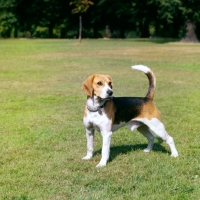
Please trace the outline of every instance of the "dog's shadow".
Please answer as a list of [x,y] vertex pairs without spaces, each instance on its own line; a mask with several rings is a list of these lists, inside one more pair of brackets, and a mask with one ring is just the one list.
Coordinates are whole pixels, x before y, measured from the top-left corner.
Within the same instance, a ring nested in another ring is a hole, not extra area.
[[[145,144],[128,145],[114,146],[113,145],[110,149],[110,153],[109,162],[113,162],[111,161],[114,160],[117,156],[129,153],[130,152],[139,150],[143,150],[147,147],[147,143]],[[158,151],[164,153],[169,153],[169,151],[163,146],[160,144],[164,141],[162,139],[158,138],[157,137],[157,141],[158,142],[154,143],[153,150],[151,151]],[[94,156],[100,154],[101,154],[101,149],[98,150],[94,152]]]

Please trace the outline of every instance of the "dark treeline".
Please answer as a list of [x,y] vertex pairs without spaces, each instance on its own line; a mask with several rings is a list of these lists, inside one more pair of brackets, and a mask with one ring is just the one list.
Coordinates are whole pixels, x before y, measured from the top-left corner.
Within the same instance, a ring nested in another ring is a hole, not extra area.
[[[165,37],[178,38],[185,37],[190,32],[195,36],[195,32],[200,39],[200,0],[89,0],[7,0],[0,0],[0,37],[6,38],[13,37],[31,37],[54,38],[71,38],[78,37],[79,23],[79,17],[81,14],[83,27],[82,36],[90,38],[109,37],[117,38],[134,37]],[[72,11],[76,9],[77,13]]]

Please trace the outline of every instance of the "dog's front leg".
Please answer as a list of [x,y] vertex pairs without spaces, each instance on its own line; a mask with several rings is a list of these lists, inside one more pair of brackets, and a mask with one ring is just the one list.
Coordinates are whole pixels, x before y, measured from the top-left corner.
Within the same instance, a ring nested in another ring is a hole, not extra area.
[[86,131],[87,145],[87,155],[81,159],[85,160],[88,160],[92,158],[94,149],[94,130],[92,129],[87,129],[86,127]]
[[111,140],[112,132],[106,132],[102,131],[101,133],[103,141],[102,148],[102,157],[99,163],[96,167],[101,167],[106,166],[106,164],[109,158],[110,150],[110,144]]

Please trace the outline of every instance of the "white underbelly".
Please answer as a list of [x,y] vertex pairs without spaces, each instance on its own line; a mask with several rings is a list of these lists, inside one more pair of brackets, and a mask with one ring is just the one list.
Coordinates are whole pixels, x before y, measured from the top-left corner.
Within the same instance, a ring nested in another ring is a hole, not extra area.
[[114,124],[112,127],[112,132],[113,132],[122,127],[126,125],[128,123],[124,122],[120,122],[119,124]]

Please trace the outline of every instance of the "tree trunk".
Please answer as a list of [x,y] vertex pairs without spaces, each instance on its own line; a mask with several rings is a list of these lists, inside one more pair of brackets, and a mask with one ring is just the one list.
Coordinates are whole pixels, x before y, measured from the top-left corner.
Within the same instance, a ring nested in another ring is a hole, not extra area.
[[61,28],[60,37],[61,38],[65,38],[66,34],[66,29],[65,28]]
[[144,38],[149,38],[150,34],[149,33],[149,25],[148,20],[145,20],[143,23],[142,32],[141,37]]
[[96,38],[98,37],[98,30],[96,24],[94,24],[93,27],[93,37]]
[[53,30],[54,26],[52,22],[50,22],[49,27],[49,38],[53,38]]
[[121,26],[120,31],[120,38],[125,38],[125,30],[123,26]]
[[18,36],[18,27],[15,23],[14,30],[14,38],[17,38]]
[[111,33],[109,25],[106,25],[105,34],[105,36],[103,37],[110,38],[111,38]]
[[140,23],[137,25],[137,37],[142,38],[149,38],[150,34],[149,33],[149,22],[147,20],[143,20],[145,21]]
[[79,43],[81,43],[82,37],[82,16],[80,14],[79,19]]
[[183,38],[182,36],[181,42],[190,42],[197,43],[199,42],[196,35],[195,30],[196,29],[195,24],[189,21],[188,20],[185,24],[184,29]]

